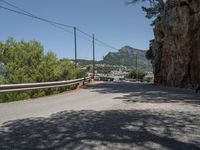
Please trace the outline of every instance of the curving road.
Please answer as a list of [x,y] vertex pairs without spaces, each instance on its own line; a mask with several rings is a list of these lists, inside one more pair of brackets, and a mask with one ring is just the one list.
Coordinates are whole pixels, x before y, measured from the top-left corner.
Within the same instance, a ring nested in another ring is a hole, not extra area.
[[74,149],[78,150],[87,149],[128,149],[173,149],[177,150],[200,149],[200,95],[195,94],[193,90],[163,87],[146,84],[122,82],[124,83],[100,82],[101,83],[92,84],[84,88],[54,96],[25,101],[0,104],[0,149],[67,149],[71,150]]

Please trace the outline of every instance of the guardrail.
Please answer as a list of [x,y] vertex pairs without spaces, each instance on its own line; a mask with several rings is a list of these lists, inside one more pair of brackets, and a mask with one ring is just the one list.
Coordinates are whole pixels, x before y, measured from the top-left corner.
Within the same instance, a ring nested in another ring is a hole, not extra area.
[[34,83],[18,84],[14,84],[0,85],[0,93],[9,92],[19,91],[32,90],[40,89],[51,88],[62,87],[76,85],[84,84],[84,83],[89,81],[92,79],[89,77],[85,77],[87,78],[82,78],[73,80],[63,81],[50,82]]

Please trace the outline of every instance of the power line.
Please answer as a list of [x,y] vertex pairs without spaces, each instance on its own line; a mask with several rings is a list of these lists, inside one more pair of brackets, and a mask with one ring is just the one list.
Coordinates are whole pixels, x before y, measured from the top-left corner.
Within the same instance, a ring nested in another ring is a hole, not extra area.
[[2,8],[9,11],[17,13],[23,15],[37,19],[45,22],[57,24],[58,25],[67,27],[72,29],[75,27],[73,26],[64,24],[53,21],[46,19],[36,16],[31,13],[24,10],[18,7],[7,2],[3,0],[0,0],[1,2],[6,3],[6,4],[11,6],[21,11],[14,10],[3,6],[0,6]]
[[96,41],[105,46],[114,50],[120,50],[116,48],[100,40],[95,38],[95,42]]
[[[6,1],[2,0],[0,0],[0,2],[2,2],[16,9],[17,9],[17,10],[14,10],[0,5],[0,9],[1,8],[5,10],[9,11],[22,15],[30,17],[36,19],[46,22],[62,30],[71,34],[75,34],[73,32],[68,30],[64,28],[63,27],[65,27],[69,28],[74,29],[74,26],[64,24],[60,23],[54,21],[39,17],[35,15],[33,15],[33,14],[10,3]],[[115,50],[119,50],[118,49],[100,40],[96,38],[93,40],[95,40],[95,44],[99,45],[100,46],[107,47]],[[92,42],[93,35],[92,37],[89,33],[87,33],[78,28],[76,28],[77,30],[78,31],[84,35],[92,39],[90,40],[86,38],[83,38],[83,36],[77,35],[79,37],[89,42]],[[16,11],[18,10],[19,10],[20,11]],[[62,27],[60,26],[64,26]]]
[[[2,0],[0,0],[2,2],[16,9],[18,9],[18,10],[23,12],[33,17],[36,17],[37,19],[41,17],[37,17],[37,16],[33,14],[18,7],[6,1]],[[47,20],[48,22],[49,23],[55,27],[56,27],[62,30],[71,34],[73,34],[73,32],[65,29],[66,28],[63,28],[59,26],[54,22],[49,20]],[[42,21],[44,21],[43,19]]]
[[32,14],[14,5],[6,1],[2,0],[0,0],[2,2],[8,5],[21,11],[30,15],[34,16],[36,16]]
[[[40,17],[38,17],[35,15],[22,9],[18,7],[3,0],[0,0],[0,1],[5,3],[10,6],[14,7],[16,9],[20,10],[20,11],[18,11],[2,6],[0,6],[0,8],[2,8],[9,11],[20,14],[20,15],[24,15],[30,17],[41,20],[42,21],[44,21],[52,25],[53,26],[58,28],[73,35],[74,33],[71,31],[64,29],[66,28],[61,27],[61,26],[65,26],[65,27],[69,25],[66,25],[52,21],[45,19],[44,19]],[[82,36],[78,35],[76,36],[86,41],[91,42],[92,42],[92,39],[90,40],[86,38],[85,38]],[[80,32],[82,33],[84,32],[79,29],[76,29]],[[19,12],[21,11],[22,11],[23,12]],[[58,26],[59,24],[60,26]],[[71,25],[70,27],[72,27]]]
[[89,34],[85,32],[78,28],[77,27],[77,31],[78,31],[86,36],[91,38],[92,39],[94,37]]
[[[1,1],[6,4],[23,12],[28,14],[29,15],[34,16],[32,17],[36,17],[38,16],[34,15],[31,13],[27,11],[25,11],[25,10],[18,7],[6,1],[2,0],[0,0]],[[51,25],[58,24],[56,25],[66,26],[72,28],[72,27],[75,28],[72,26],[63,24],[48,20],[50,23],[51,21]],[[92,39],[92,36],[85,32],[77,28],[76,27],[77,31],[78,31],[83,34],[91,38]],[[91,41],[87,39],[80,36],[77,37],[83,38],[83,39],[88,41],[91,42],[93,41],[91,40]],[[58,27],[63,30],[66,31],[64,28],[57,26]],[[70,33],[73,34],[72,30]],[[39,16],[38,18],[40,18]],[[67,32],[69,32],[68,30]],[[55,24],[52,24],[53,23]]]
[[[96,42],[95,41],[96,45],[98,41],[99,44],[98,45],[111,48],[111,49],[118,50],[118,49],[100,40],[96,38],[94,39]],[[88,37],[92,38],[94,37],[89,34],[85,32],[80,29],[77,28],[77,30],[83,34]]]
[[[15,7],[13,8],[17,9],[21,11],[14,10],[0,5],[0,8],[16,13],[22,15],[34,18],[48,23],[55,27],[60,29],[73,35],[74,34],[73,32],[66,29],[60,26],[68,27],[69,28],[73,28],[74,30],[74,27],[69,25],[67,25],[53,21],[49,20],[36,16],[35,15],[20,8],[3,0],[0,0],[0,2],[3,2],[10,6]],[[111,48],[111,49],[115,50],[119,50],[118,49],[100,40],[96,38],[93,40],[95,40],[95,44],[99,45],[98,46]],[[89,34],[85,32],[78,28],[77,27],[77,31],[78,31],[86,36],[90,38],[93,38],[94,37]],[[90,41],[89,39],[84,37],[80,35],[78,35],[76,36],[86,41],[91,42],[92,42],[92,39]]]

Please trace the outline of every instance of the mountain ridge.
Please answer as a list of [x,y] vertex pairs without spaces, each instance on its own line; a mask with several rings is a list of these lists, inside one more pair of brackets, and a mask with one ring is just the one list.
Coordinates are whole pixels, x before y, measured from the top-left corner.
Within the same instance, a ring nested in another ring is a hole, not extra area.
[[118,52],[110,52],[103,58],[103,62],[107,64],[116,65],[122,65],[130,67],[136,65],[136,55],[137,57],[137,62],[139,67],[142,68],[149,68],[148,61],[145,56],[146,52],[145,50],[142,50],[130,47],[131,46],[126,45],[118,50]]
[[[152,66],[151,66],[149,61],[147,60],[145,55],[146,53],[146,51],[130,47],[130,46],[125,45],[116,52],[108,52],[106,56],[102,59],[104,60],[96,61],[95,62],[97,64],[113,65],[120,66],[124,66],[130,69],[132,69],[136,68],[136,53],[137,55],[137,67],[143,69],[150,71],[152,71]],[[78,62],[83,66],[90,65],[94,62],[92,60],[83,60],[79,59]]]

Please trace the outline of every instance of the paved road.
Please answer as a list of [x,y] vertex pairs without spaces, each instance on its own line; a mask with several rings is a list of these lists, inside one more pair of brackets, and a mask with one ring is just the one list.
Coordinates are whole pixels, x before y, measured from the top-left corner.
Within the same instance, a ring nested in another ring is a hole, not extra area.
[[33,100],[16,102],[5,104],[0,104],[0,149],[67,149],[71,150],[74,149],[78,150],[87,149],[147,149],[173,149],[177,150],[181,149],[186,150],[191,149],[195,150],[200,148],[200,95],[197,95],[191,90],[172,88],[135,83],[116,83],[108,82],[91,85],[86,88],[50,97],[41,98]]

